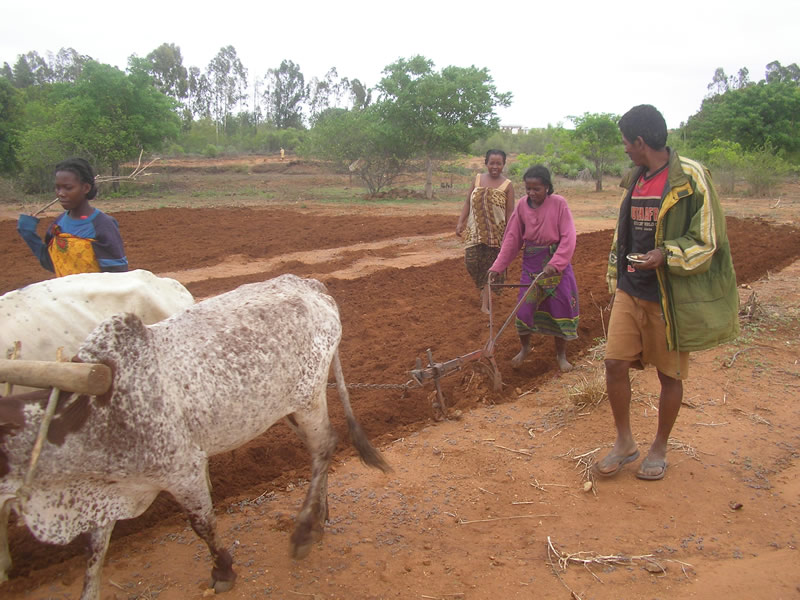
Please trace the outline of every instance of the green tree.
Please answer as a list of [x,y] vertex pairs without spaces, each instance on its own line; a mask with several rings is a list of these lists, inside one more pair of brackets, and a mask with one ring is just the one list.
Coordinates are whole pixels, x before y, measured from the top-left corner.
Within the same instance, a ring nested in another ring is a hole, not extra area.
[[224,132],[229,116],[237,105],[246,106],[247,69],[243,65],[238,56],[234,47],[230,45],[221,49],[208,65],[206,76],[209,92],[209,106],[211,115],[216,124],[217,144],[219,140],[219,131],[221,126]]
[[622,156],[620,133],[617,124],[619,116],[608,113],[587,113],[581,116],[569,117],[576,126],[575,135],[582,155],[591,162],[594,168],[592,174],[596,187],[596,191],[602,191],[602,183],[603,175],[609,166],[621,160]]
[[25,107],[29,126],[21,136],[21,160],[25,182],[30,189],[47,189],[51,182],[54,159],[58,160],[69,154],[85,155],[98,169],[110,167],[113,175],[119,175],[121,163],[136,157],[140,150],[151,151],[160,148],[165,139],[175,138],[181,123],[174,110],[175,102],[154,87],[150,78],[142,73],[126,74],[115,67],[90,61],[86,63],[76,84],[54,84],[41,100]]
[[299,66],[290,60],[283,60],[277,69],[269,69],[265,79],[266,84],[265,99],[268,107],[270,119],[278,129],[293,127],[298,128],[303,127],[302,103],[308,96],[308,91],[306,87],[304,77]]
[[796,63],[783,67],[779,61],[774,61],[766,65],[765,79],[767,83],[790,82],[800,86],[800,68]]
[[363,109],[370,105],[372,98],[372,89],[365,86],[360,80],[356,78],[349,81],[350,87],[350,93],[354,109]]
[[26,88],[32,86],[45,84],[53,81],[53,72],[46,60],[35,51],[32,51],[19,56],[17,62],[14,67],[14,81],[17,88]]
[[354,109],[349,110],[334,108],[323,112],[316,121],[301,149],[302,154],[331,162],[341,172],[348,172],[359,177],[373,196],[389,185],[409,167],[410,155],[402,150],[406,147],[396,139],[398,130],[388,125],[377,107],[372,106],[360,110]]
[[12,174],[19,168],[17,155],[22,114],[22,94],[13,86],[11,81],[5,78],[0,78],[0,174]]
[[188,107],[192,115],[198,119],[211,119],[211,86],[207,76],[200,72],[199,68],[193,66],[189,68],[188,85]]
[[711,82],[707,87],[711,95],[721,94],[728,91],[730,88],[729,78],[725,73],[723,68],[718,67],[715,72]]
[[13,68],[13,77],[14,85],[18,88],[25,88],[36,84],[33,72],[24,55],[19,55],[17,61]]
[[716,139],[737,142],[747,151],[753,151],[769,142],[777,151],[800,152],[800,121],[797,117],[800,112],[800,87],[792,81],[774,80],[771,84],[763,80],[759,83],[736,89],[705,99],[699,112],[689,118],[684,128],[685,137],[693,145],[710,146]]
[[752,84],[749,77],[749,71],[746,67],[742,67],[744,68],[739,69],[738,73],[733,83],[733,87],[736,89],[744,88]]
[[588,164],[581,151],[581,143],[576,139],[575,132],[567,129],[560,125],[555,127],[550,126],[546,129],[538,130],[540,141],[544,143],[543,148],[530,154],[524,153],[519,154],[509,167],[509,173],[516,177],[521,177],[530,166],[541,164],[547,167],[553,175],[557,175],[569,178],[578,178],[583,171],[588,171]]
[[307,100],[310,112],[310,121],[314,121],[325,110],[332,107],[338,107],[343,95],[350,87],[350,83],[347,78],[340,78],[335,67],[332,67],[323,78],[313,77],[307,89]]
[[453,153],[468,151],[470,144],[497,128],[498,119],[494,111],[496,106],[510,105],[511,93],[498,93],[487,68],[479,69],[473,66],[467,68],[448,66],[437,72],[432,61],[420,55],[407,59],[401,59],[385,68],[383,77],[378,86],[380,99],[377,105],[386,122],[398,131],[398,138],[406,147],[413,148],[425,160],[426,174],[426,197],[430,199],[433,193],[432,176],[434,160],[447,157]]
[[128,62],[131,70],[142,70],[151,76],[157,89],[179,102],[187,97],[189,89],[188,72],[184,66],[180,48],[174,44],[163,43],[144,58],[140,58],[135,55],[129,57]]
[[71,48],[61,48],[56,55],[50,55],[49,63],[52,74],[52,80],[55,82],[75,82],[79,77],[84,65],[92,59],[86,55],[80,55],[75,49]]
[[555,126],[549,125],[545,128],[534,128],[513,133],[509,131],[494,130],[488,137],[479,140],[471,145],[470,152],[478,156],[484,156],[487,150],[496,148],[501,149],[509,153],[543,154],[549,145],[564,140],[564,129],[562,125]]

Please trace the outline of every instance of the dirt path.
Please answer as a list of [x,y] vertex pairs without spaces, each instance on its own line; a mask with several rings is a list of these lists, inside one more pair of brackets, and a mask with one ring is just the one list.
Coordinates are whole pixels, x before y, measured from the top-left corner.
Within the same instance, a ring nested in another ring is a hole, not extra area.
[[301,263],[312,267],[329,263],[346,264],[345,268],[309,273],[309,277],[319,278],[352,279],[363,277],[382,269],[404,269],[410,267],[422,267],[446,260],[460,258],[463,254],[462,244],[450,234],[432,234],[432,235],[397,238],[372,242],[362,242],[339,248],[332,248],[322,254],[316,250],[311,251],[291,252],[267,259],[253,260],[244,255],[230,255],[217,265],[173,272],[163,272],[158,275],[177,279],[185,285],[203,281],[232,277],[248,276],[273,271],[288,272],[287,266]]
[[[306,452],[286,427],[278,426],[239,450],[211,459],[214,500],[220,510],[242,511],[243,522],[222,520],[225,540],[239,539],[237,559],[242,577],[233,596],[295,597],[286,591],[331,597],[374,598],[409,595],[487,597],[492,585],[510,596],[563,588],[549,571],[540,571],[545,531],[569,552],[583,550],[636,553],[657,552],[691,563],[698,544],[714,549],[713,560],[742,560],[762,545],[760,521],[721,537],[719,529],[742,513],[727,514],[725,505],[744,488],[731,486],[731,451],[733,423],[741,426],[741,454],[768,439],[762,455],[749,455],[750,472],[735,472],[741,481],[763,472],[773,486],[779,473],[796,467],[798,440],[795,406],[769,404],[775,415],[757,409],[772,383],[786,391],[796,384],[796,313],[788,321],[768,321],[775,337],[789,331],[795,337],[766,342],[790,353],[771,358],[786,380],[764,375],[760,350],[752,350],[739,357],[735,371],[719,371],[719,359],[732,351],[724,349],[694,369],[698,382],[721,372],[711,389],[686,396],[703,410],[695,421],[727,425],[682,425],[675,437],[714,456],[714,463],[700,454],[702,470],[683,460],[664,482],[645,488],[629,474],[604,485],[598,498],[580,493],[573,462],[560,454],[591,450],[611,439],[607,406],[555,430],[549,427],[563,416],[564,388],[595,372],[596,362],[568,377],[556,376],[551,344],[541,343],[518,372],[507,367],[517,345],[512,332],[503,338],[498,356],[506,390],[498,396],[468,372],[444,380],[444,392],[455,407],[468,413],[463,421],[425,429],[432,421],[428,388],[407,393],[369,389],[353,393],[354,409],[373,440],[389,447],[390,458],[399,466],[396,478],[384,480],[356,466],[339,470],[332,488],[332,533],[309,563],[291,564],[282,554],[298,491],[265,503],[240,503],[294,485],[307,474]],[[447,360],[483,346],[487,323],[477,310],[477,294],[464,269],[460,251],[448,241],[454,218],[447,214],[351,215],[317,214],[310,210],[176,209],[118,213],[132,266],[183,277],[194,296],[204,297],[287,271],[323,279],[340,305],[345,334],[342,344],[344,372],[350,382],[403,383],[417,358],[431,348],[436,360]],[[207,573],[204,553],[184,527],[171,500],[162,495],[143,517],[118,525],[105,577],[126,588],[107,587],[107,593],[131,598],[146,586],[160,598],[198,597]],[[83,572],[78,559],[58,564],[76,554],[78,546],[52,548],[36,543],[21,527],[12,530],[13,580],[0,588],[10,599],[36,587],[39,599],[68,592],[73,598]],[[799,231],[758,221],[729,219],[729,231],[739,282],[750,282],[792,264],[800,255]],[[580,234],[574,262],[582,305],[580,340],[569,345],[570,359],[583,365],[605,329],[601,309],[607,297],[603,275],[610,230]],[[17,238],[12,221],[0,221],[0,290],[4,291],[41,279],[44,274]],[[643,594],[675,597],[663,584],[690,591],[689,581],[677,566],[660,580],[636,568],[598,572],[612,590],[637,581]],[[494,522],[459,526],[448,512],[466,520],[510,515],[521,506],[560,516]],[[776,525],[771,536],[782,552],[773,556],[777,565],[796,540]],[[728,385],[729,376],[753,359],[751,370],[763,377],[759,388],[747,376]],[[639,414],[644,444],[652,429],[654,411],[648,403]],[[605,597],[590,575],[578,579],[592,597]],[[499,298],[498,315],[510,312],[514,298],[508,292]],[[540,483],[558,483],[546,493],[530,486],[532,473]],[[330,403],[335,424],[346,439],[336,401]],[[753,498],[774,497],[771,488],[750,488]],[[352,453],[343,443],[337,460],[347,462]],[[788,303],[797,298],[796,286],[781,297]],[[667,512],[682,526],[670,533]],[[741,414],[726,402],[736,394]],[[494,444],[528,452],[534,456],[498,449]],[[514,498],[536,505],[509,505]],[[281,553],[260,553],[276,544]],[[623,532],[619,528],[620,510],[626,519]],[[469,412],[494,401],[499,406]],[[706,511],[693,522],[698,504]],[[652,388],[641,392],[652,403]]]

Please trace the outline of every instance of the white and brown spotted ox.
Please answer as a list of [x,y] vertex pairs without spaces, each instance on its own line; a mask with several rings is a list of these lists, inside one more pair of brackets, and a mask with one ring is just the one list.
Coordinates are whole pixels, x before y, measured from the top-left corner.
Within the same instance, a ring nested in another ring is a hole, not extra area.
[[291,541],[291,555],[302,558],[322,535],[327,513],[327,471],[337,441],[326,410],[326,387],[331,364],[354,444],[364,462],[385,471],[390,469],[378,451],[372,447],[352,414],[338,356],[341,327],[337,306],[321,282],[285,275],[266,282],[251,284],[199,303],[158,324],[146,326],[132,314],[116,315],[100,324],[80,347],[77,356],[81,361],[105,363],[113,369],[113,384],[108,394],[64,402],[55,416],[30,489],[17,495],[43,412],[43,402],[5,401],[0,421],[18,426],[15,431],[0,432],[0,502],[14,498],[15,510],[39,540],[63,545],[85,531],[89,533],[90,556],[82,599],[99,599],[101,567],[115,521],[140,515],[162,489],[170,492],[189,514],[191,525],[208,546],[213,560],[212,583],[217,592],[231,588],[235,579],[231,557],[217,537],[207,470],[209,456],[235,449],[285,417],[308,447],[312,457],[312,477]]

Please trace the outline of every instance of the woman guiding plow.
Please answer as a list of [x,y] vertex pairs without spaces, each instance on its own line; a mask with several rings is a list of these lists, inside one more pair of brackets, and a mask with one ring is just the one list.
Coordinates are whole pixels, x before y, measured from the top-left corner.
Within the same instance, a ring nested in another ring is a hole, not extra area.
[[[512,366],[519,367],[530,351],[530,334],[537,333],[554,337],[557,363],[563,372],[573,369],[566,357],[566,341],[576,339],[579,317],[578,290],[571,262],[576,243],[576,232],[572,216],[565,199],[554,192],[549,171],[544,166],[538,165],[528,169],[524,176],[527,194],[518,203],[509,221],[499,255],[489,270],[489,282],[500,282],[500,276],[522,248],[523,252],[520,297],[527,296],[517,313],[516,324],[521,346],[520,352],[512,359]],[[537,285],[528,293],[529,285],[541,273]]]

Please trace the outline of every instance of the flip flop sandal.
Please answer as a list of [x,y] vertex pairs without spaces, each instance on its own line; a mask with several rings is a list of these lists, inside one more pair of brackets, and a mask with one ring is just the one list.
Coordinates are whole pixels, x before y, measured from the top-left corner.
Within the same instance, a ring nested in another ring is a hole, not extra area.
[[[649,461],[645,459],[640,466],[639,470],[636,473],[636,477],[643,480],[662,480],[665,475],[667,465],[665,460],[653,460]],[[651,469],[654,468],[661,468],[659,472],[651,474],[645,473],[643,469]]]
[[610,477],[617,474],[621,470],[623,466],[638,459],[640,453],[637,449],[634,453],[625,457],[621,458],[618,462],[616,467],[613,471],[607,472],[602,472],[595,464],[594,472],[598,475],[602,477]]

